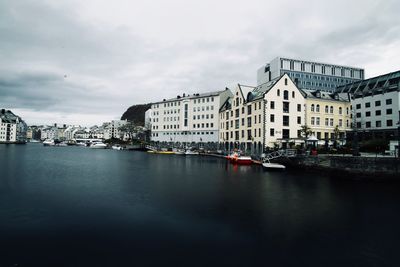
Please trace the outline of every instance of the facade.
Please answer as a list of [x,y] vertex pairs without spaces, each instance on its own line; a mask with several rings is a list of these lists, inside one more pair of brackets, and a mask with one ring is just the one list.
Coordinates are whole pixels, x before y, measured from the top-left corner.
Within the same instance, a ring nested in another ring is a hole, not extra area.
[[18,116],[13,113],[9,110],[1,109],[0,114],[0,143],[26,143],[27,139],[27,132],[28,128],[25,122]]
[[219,120],[218,116],[220,107],[232,94],[228,88],[226,90],[208,93],[178,96],[176,98],[165,100],[152,104],[151,108],[152,112],[151,137],[151,141],[156,142],[162,142],[183,143],[187,144],[194,143],[217,143],[219,132]]
[[124,135],[119,129],[124,125],[127,124],[127,120],[112,120],[106,127],[105,125],[104,131],[103,138],[107,140],[112,138],[123,139]]
[[352,97],[352,104],[355,130],[357,130],[362,139],[379,138],[391,139],[395,138],[398,134],[397,128],[399,127],[398,123],[400,120],[399,116],[400,102],[400,71],[397,71],[362,81],[346,85],[338,88],[337,91],[341,93],[349,93]]
[[234,91],[234,96],[230,99],[226,101],[220,110],[220,123],[221,131],[219,140],[228,151],[235,148],[258,154],[268,148],[281,147],[285,148],[297,143],[301,143],[300,132],[301,126],[304,122],[304,107],[305,103],[304,94],[294,83],[286,73],[279,78],[255,87],[238,85]]
[[346,136],[346,132],[351,131],[351,125],[352,121],[350,96],[345,93],[331,93],[318,91],[302,90],[305,94],[305,103],[306,125],[312,130],[312,135],[318,139],[318,145],[329,144],[333,144],[334,141],[344,143]]
[[150,109],[148,109],[145,113],[144,127],[148,130],[151,130],[152,118],[152,110]]
[[292,59],[288,58],[278,57],[257,70],[257,84],[260,85],[278,78],[285,73],[287,73],[300,89],[307,89],[334,92],[336,87],[364,79],[364,70],[360,68],[350,67],[338,65]]

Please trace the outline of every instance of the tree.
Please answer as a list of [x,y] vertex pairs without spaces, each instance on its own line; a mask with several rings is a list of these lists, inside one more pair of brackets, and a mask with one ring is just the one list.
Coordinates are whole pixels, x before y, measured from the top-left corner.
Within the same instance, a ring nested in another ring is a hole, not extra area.
[[334,148],[337,148],[337,141],[340,135],[340,132],[339,127],[337,124],[334,129]]
[[132,139],[134,135],[137,131],[137,128],[133,121],[127,121],[127,123],[119,127],[118,129],[122,134],[123,137],[125,133],[126,135],[127,133],[129,140],[133,140]]
[[308,137],[312,134],[312,131],[310,127],[306,125],[302,125],[300,130],[301,134],[304,138],[304,143],[306,148],[306,146]]

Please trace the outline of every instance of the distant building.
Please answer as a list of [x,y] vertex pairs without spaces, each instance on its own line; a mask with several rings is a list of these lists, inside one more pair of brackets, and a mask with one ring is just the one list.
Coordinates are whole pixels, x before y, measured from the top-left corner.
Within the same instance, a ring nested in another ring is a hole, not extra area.
[[219,129],[219,110],[222,105],[232,94],[230,90],[226,90],[200,94],[186,95],[178,96],[174,98],[153,103],[151,107],[152,112],[151,135],[151,141],[158,142],[185,143],[185,144],[196,143],[218,143]]
[[25,122],[18,116],[13,113],[9,110],[1,109],[0,112],[0,143],[25,143],[27,140],[27,130],[28,128]]
[[105,140],[114,138],[118,139],[124,139],[125,134],[121,131],[120,132],[120,127],[127,124],[127,120],[113,120],[105,126],[103,136]]
[[345,85],[337,88],[337,92],[350,94],[352,98],[351,102],[352,104],[355,128],[362,139],[378,138],[393,139],[398,135],[397,129],[400,120],[399,116],[400,102],[400,71],[390,73],[386,74],[350,84]]
[[323,91],[334,92],[336,87],[346,84],[364,79],[364,69],[359,68],[330,64],[286,58],[278,57],[257,70],[257,84],[260,85],[278,78],[286,73],[294,81],[298,88],[303,89],[319,90]]

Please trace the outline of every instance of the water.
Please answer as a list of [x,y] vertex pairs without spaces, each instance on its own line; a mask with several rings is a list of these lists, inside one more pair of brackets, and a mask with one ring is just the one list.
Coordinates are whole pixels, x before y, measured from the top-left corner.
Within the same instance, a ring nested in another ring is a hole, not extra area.
[[39,144],[0,145],[0,266],[118,266],[146,266],[151,265],[174,266],[400,266],[398,243],[400,239],[400,185],[396,183],[369,182],[328,177],[307,173],[269,173],[256,166],[234,167],[222,159],[194,156],[157,155],[140,152],[89,149],[80,147],[44,147]]

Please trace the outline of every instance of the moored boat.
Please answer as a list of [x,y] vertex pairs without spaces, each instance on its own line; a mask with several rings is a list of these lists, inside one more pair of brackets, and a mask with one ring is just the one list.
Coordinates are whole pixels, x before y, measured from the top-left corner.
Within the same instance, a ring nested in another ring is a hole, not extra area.
[[107,145],[101,142],[95,142],[91,144],[90,147],[90,148],[99,149],[104,149],[108,146]]
[[278,163],[274,163],[266,162],[262,164],[263,168],[267,170],[284,170],[287,168],[283,165]]
[[46,146],[54,146],[55,144],[54,140],[50,139],[45,139],[47,140],[43,141],[43,145]]

